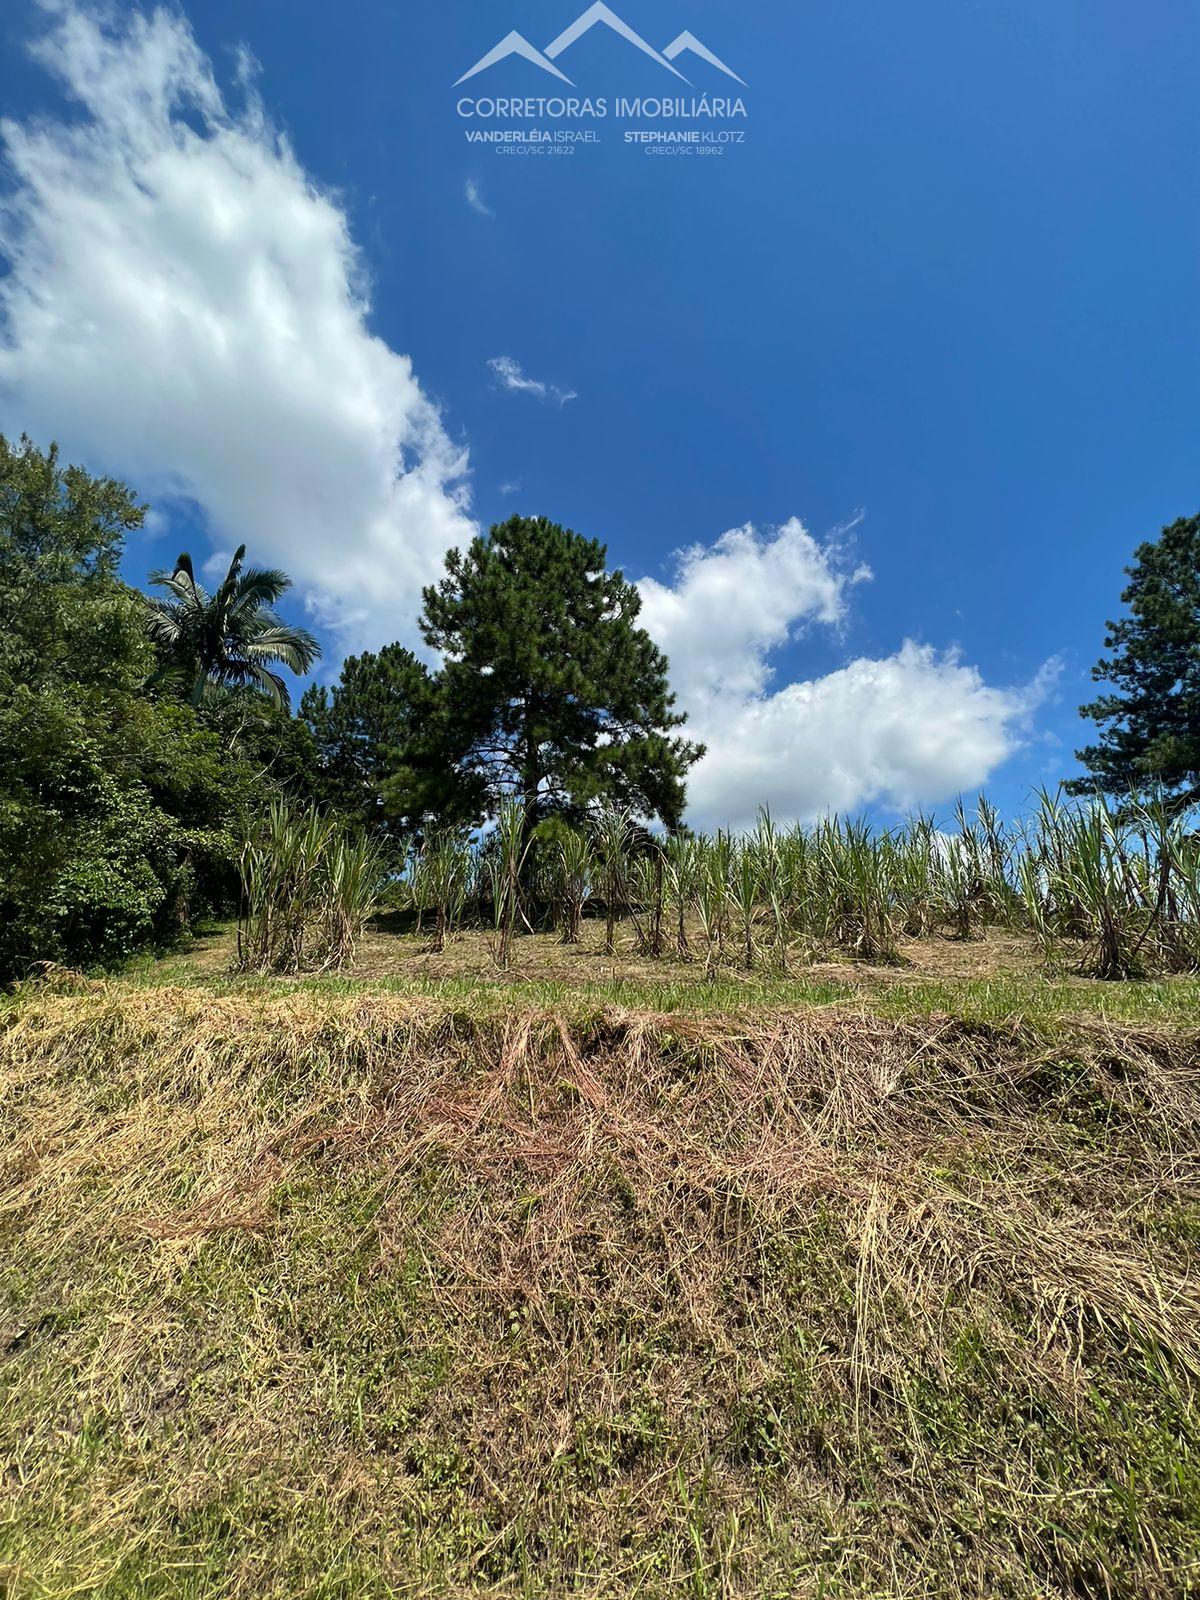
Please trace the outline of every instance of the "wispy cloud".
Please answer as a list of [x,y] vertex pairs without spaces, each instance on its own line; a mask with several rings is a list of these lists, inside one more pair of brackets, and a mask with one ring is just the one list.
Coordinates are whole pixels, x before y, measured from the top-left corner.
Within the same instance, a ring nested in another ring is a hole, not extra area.
[[489,360],[488,365],[504,389],[510,392],[529,393],[542,402],[552,402],[561,406],[578,397],[576,391],[564,389],[532,378],[525,374],[519,362],[511,356],[499,356]]
[[472,178],[467,178],[464,191],[466,202],[478,214],[492,219],[496,214],[484,201],[481,190],[477,182]]
[[498,492],[503,496],[510,496],[520,492],[522,488],[522,481],[519,479],[504,482],[500,484]]

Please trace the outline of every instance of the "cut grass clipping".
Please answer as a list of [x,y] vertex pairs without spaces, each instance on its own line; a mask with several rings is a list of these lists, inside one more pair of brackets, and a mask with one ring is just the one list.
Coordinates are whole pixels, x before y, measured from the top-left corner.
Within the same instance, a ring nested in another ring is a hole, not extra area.
[[0,1036],[3,1103],[2,1497],[0,1555],[9,1596],[1009,1596],[1175,1596],[1200,1590],[1200,1472],[1196,1452],[1199,1039],[1078,1021],[1057,1032],[820,1008],[742,1018],[462,1010],[387,994],[234,993],[97,984],[20,996]]

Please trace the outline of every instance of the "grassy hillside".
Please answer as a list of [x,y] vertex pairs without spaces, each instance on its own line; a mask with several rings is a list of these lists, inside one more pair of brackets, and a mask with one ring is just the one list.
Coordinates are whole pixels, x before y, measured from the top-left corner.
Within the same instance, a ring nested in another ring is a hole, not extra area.
[[992,929],[984,939],[897,938],[897,960],[878,964],[835,955],[792,963],[785,976],[770,968],[721,967],[707,980],[700,959],[639,954],[627,924],[622,924],[614,953],[605,951],[601,919],[584,921],[580,943],[567,946],[557,934],[538,932],[516,939],[510,969],[497,968],[493,935],[478,929],[460,929],[441,952],[404,917],[378,917],[357,949],[351,969],[288,978],[233,976],[237,932],[232,925],[214,928],[175,955],[143,963],[128,975],[139,984],[202,987],[221,994],[282,993],[290,989],[324,995],[370,991],[449,1000],[476,1011],[521,1001],[536,1007],[601,1007],[614,1003],[633,1009],[711,1014],[742,1010],[845,1003],[897,1018],[947,1012],[960,1017],[1004,1023],[1016,1015],[1048,1022],[1081,1014],[1099,1019],[1186,1027],[1200,1022],[1200,976],[1192,972],[1133,982],[1104,982],[1081,976],[1071,959],[1050,967],[1030,937]]
[[343,983],[233,983],[196,971],[27,991],[10,1004],[0,1042],[4,1248],[0,1270],[1,1564],[11,1596],[1011,1596],[1172,1596],[1200,1590],[1200,1491],[1195,1384],[1200,1380],[1200,1037],[1183,1024],[1196,986],[1090,987],[1123,1022],[1061,995],[1024,1020],[1011,1001],[1032,978],[913,977],[865,985],[822,973],[735,1006],[731,989],[669,1012],[536,992],[537,977],[486,993],[464,980],[427,994]]

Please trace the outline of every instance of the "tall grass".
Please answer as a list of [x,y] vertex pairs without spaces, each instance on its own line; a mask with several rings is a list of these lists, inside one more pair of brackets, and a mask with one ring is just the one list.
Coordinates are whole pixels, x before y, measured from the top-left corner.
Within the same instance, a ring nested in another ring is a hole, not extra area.
[[557,873],[557,894],[563,943],[578,944],[581,940],[583,914],[590,897],[595,861],[593,846],[587,835],[576,829],[567,829],[555,847],[555,866]]
[[358,940],[378,900],[385,874],[380,850],[370,839],[350,837],[336,820],[315,809],[296,810],[276,800],[246,838],[240,855],[241,899],[236,964],[239,970],[280,974],[337,969],[349,964]]
[[605,951],[611,954],[615,947],[615,930],[617,913],[626,902],[626,894],[631,874],[632,842],[629,811],[612,806],[602,808],[595,825],[595,846],[599,868],[600,890],[605,906]]
[[500,806],[492,843],[494,847],[489,861],[495,935],[494,958],[502,972],[510,967],[512,942],[520,909],[522,873],[533,843],[528,835],[526,806],[518,799],[506,799]]
[[462,917],[474,877],[474,863],[469,840],[460,833],[447,829],[432,832],[411,859],[407,884],[408,902],[416,912],[419,929],[427,912],[434,916],[432,947],[436,953],[444,950],[449,936]]
[[701,961],[708,979],[728,965],[785,975],[792,965],[837,952],[871,963],[896,962],[901,938],[979,939],[994,930],[1026,932],[1037,941],[1048,963],[1112,979],[1200,970],[1200,835],[1188,820],[1157,799],[1118,807],[1102,798],[1073,801],[1042,792],[1031,815],[1010,826],[982,796],[972,810],[960,802],[946,827],[923,814],[887,830],[861,820],[832,816],[809,827],[779,825],[765,809],[744,835],[650,834],[625,809],[600,807],[585,828],[544,824],[530,835],[519,805],[509,803],[485,840],[432,834],[414,857],[407,880],[411,905],[435,917],[434,949],[442,949],[474,900],[494,928],[496,962],[507,970],[519,925],[555,927],[566,944],[579,944],[588,909],[603,918],[603,950],[611,955],[625,926],[639,955]]

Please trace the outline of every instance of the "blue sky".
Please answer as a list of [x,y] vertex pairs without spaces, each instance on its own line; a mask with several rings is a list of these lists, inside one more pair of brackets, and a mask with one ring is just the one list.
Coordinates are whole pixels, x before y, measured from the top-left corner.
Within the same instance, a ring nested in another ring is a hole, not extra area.
[[[0,26],[0,89],[8,158],[0,428],[58,436],[69,454],[132,478],[160,508],[153,538],[129,556],[134,579],[187,543],[204,552],[247,540],[253,554],[289,565],[316,611],[331,661],[345,647],[410,636],[419,584],[449,542],[514,510],[542,513],[608,541],[612,559],[647,584],[647,617],[678,665],[680,693],[715,752],[698,790],[697,821],[736,820],[755,784],[779,811],[942,802],[977,779],[1007,806],[1071,768],[1081,700],[1134,543],[1197,507],[1200,12],[1192,5],[960,0],[739,7],[711,0],[625,0],[614,9],[657,50],[688,28],[745,79],[745,89],[691,57],[686,87],[603,25],[560,57],[573,91],[518,58],[450,87],[512,27],[541,49],[585,9],[586,0],[441,0],[438,5],[193,0],[140,34],[131,9],[6,12]],[[511,157],[465,141],[460,95],[742,95],[746,118],[712,123],[595,120],[599,142],[565,157]],[[737,127],[745,141],[714,157],[660,158],[622,141],[625,127]],[[503,384],[503,357],[546,392]],[[247,107],[239,46],[258,64]],[[674,551],[701,546],[681,571]]]

